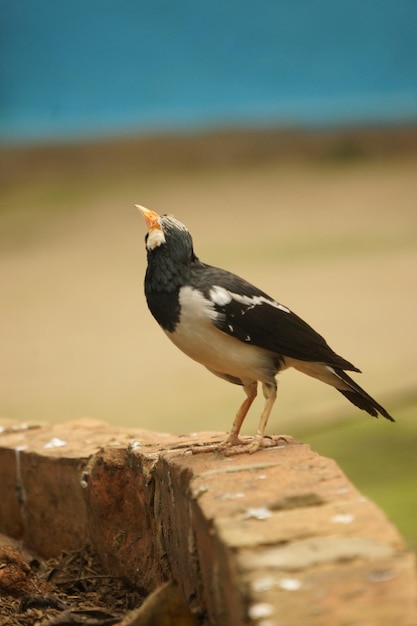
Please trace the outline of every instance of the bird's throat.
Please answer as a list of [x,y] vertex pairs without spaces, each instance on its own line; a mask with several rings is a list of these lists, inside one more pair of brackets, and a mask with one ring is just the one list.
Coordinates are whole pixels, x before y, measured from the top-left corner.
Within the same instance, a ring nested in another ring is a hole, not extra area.
[[154,228],[149,231],[146,242],[146,247],[148,251],[151,251],[166,243],[165,235],[161,228]]

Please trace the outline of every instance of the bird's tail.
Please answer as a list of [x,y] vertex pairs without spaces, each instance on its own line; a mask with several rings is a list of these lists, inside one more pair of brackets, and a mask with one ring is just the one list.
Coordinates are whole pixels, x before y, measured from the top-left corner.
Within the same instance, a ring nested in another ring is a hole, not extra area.
[[[381,415],[394,423],[394,418],[347,374],[342,368],[336,366],[318,362],[310,362],[286,358],[286,362],[287,366],[291,366],[308,375],[318,379],[336,388],[342,394],[353,404],[359,408],[366,411],[371,415],[375,417]],[[346,369],[361,372],[355,367],[347,362]]]
[[348,388],[339,388],[335,385],[336,389],[348,399],[352,403],[359,408],[367,412],[374,417],[381,415],[390,421],[395,422],[394,418],[347,374],[343,370],[336,368],[331,368],[339,379],[340,379],[345,383]]

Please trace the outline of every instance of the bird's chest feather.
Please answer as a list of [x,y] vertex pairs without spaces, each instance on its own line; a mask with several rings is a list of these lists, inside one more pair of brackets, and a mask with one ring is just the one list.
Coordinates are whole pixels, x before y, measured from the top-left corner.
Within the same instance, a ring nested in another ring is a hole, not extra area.
[[149,264],[147,270],[145,281],[145,293],[149,309],[156,320],[165,331],[173,331],[178,323],[180,315],[179,292],[183,278],[177,267],[169,257],[160,256],[156,261]]
[[179,300],[180,311],[179,320],[173,331],[165,331],[170,340],[180,349],[191,358],[218,374],[223,374],[243,380],[269,380],[276,372],[271,355],[268,351],[242,342],[218,329],[214,324],[218,314],[213,305],[201,292],[191,287],[182,287],[179,292]]
[[146,293],[148,307],[156,320],[165,332],[172,332],[178,324],[180,316],[180,308],[178,296],[178,291],[176,292],[154,292]]

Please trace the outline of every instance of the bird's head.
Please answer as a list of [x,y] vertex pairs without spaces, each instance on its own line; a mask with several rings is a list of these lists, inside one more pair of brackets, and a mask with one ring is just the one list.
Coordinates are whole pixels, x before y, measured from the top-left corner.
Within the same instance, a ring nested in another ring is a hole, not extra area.
[[167,254],[178,263],[183,264],[189,264],[196,258],[193,249],[193,244],[191,235],[185,225],[171,215],[161,215],[140,205],[135,205],[144,218],[148,229],[145,239],[146,248],[149,256],[159,252]]

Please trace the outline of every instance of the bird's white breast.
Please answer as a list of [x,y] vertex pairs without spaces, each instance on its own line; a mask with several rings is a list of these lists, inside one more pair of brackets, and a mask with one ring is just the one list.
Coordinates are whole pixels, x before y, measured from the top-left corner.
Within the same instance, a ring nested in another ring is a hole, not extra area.
[[211,301],[206,299],[202,293],[188,286],[180,289],[179,299],[181,310],[180,319],[174,332],[165,332],[171,341],[180,349],[191,358],[215,372],[239,378],[244,382],[258,380],[266,382],[270,380],[272,363],[271,353],[259,347],[244,343],[218,329],[214,324],[219,314],[215,309]]

